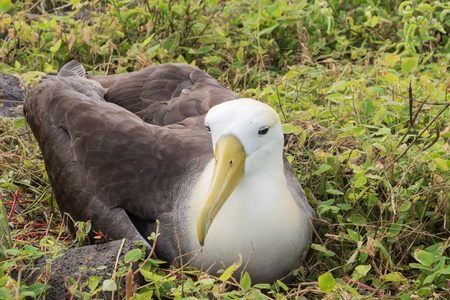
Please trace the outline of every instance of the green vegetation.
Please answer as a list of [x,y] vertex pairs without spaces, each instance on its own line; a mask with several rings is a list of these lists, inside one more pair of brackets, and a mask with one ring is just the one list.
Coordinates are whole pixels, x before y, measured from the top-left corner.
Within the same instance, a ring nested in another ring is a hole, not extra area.
[[[286,146],[288,156],[305,190],[317,209],[324,224],[293,284],[251,285],[251,278],[244,276],[241,282],[226,282],[239,262],[217,278],[206,276],[197,278],[195,270],[157,270],[158,261],[153,261],[141,270],[149,285],[137,291],[136,297],[207,298],[208,294],[223,298],[320,298],[326,295],[330,298],[398,297],[403,300],[417,298],[448,299],[447,282],[450,278],[449,228],[450,214],[450,75],[450,3],[446,1],[370,1],[206,0],[82,1],[78,0],[14,1],[0,1],[1,71],[19,76],[24,83],[33,87],[45,72],[54,72],[71,59],[79,60],[89,71],[98,74],[123,73],[160,63],[186,62],[200,67],[244,97],[252,97],[268,103],[278,111],[284,123],[285,132],[291,134]],[[0,206],[0,299],[29,296],[37,299],[45,287],[40,283],[27,286],[12,277],[11,270],[19,270],[33,258],[67,247],[71,243],[59,224],[60,220],[36,142],[29,132],[20,133],[23,119],[1,120],[0,139],[0,193],[6,212]],[[95,279],[83,285],[82,298],[97,298],[99,290],[110,291],[111,285],[97,286]],[[22,201],[17,209],[9,216],[14,198]],[[129,261],[141,259],[134,253],[127,256]]]

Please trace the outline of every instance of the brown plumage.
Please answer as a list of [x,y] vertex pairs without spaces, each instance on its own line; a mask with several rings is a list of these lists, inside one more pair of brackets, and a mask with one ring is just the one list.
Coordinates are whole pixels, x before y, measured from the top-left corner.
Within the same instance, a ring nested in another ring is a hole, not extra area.
[[[57,76],[46,76],[27,98],[24,109],[27,121],[39,143],[56,200],[61,213],[67,217],[70,234],[76,234],[71,220],[83,221],[91,220],[95,231],[99,230],[112,239],[125,238],[144,241],[155,230],[157,218],[161,223],[161,234],[157,244],[156,253],[160,259],[172,262],[181,254],[194,250],[186,240],[193,238],[184,224],[191,218],[189,214],[190,204],[189,199],[203,171],[214,157],[211,138],[205,129],[204,118],[210,108],[224,102],[238,98],[235,94],[207,74],[195,67],[184,64],[170,64],[154,66],[133,73],[108,76],[94,76],[86,75],[83,67],[77,62],[70,62],[61,69]],[[315,216],[288,162],[284,159],[284,172],[289,189],[306,216]],[[253,281],[270,281],[278,278],[288,270],[263,270],[251,273]],[[210,262],[207,258],[197,266],[217,264],[212,270],[218,270],[221,262]],[[308,231],[307,235],[310,240],[312,232]]]

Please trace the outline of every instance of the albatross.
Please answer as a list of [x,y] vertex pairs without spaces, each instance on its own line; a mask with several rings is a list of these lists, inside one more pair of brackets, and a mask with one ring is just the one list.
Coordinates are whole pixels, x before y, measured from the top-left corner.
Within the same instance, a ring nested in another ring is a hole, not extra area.
[[312,240],[311,217],[317,217],[283,152],[283,133],[279,116],[270,106],[252,99],[242,99],[209,75],[194,66],[177,63],[151,66],[135,72],[105,76],[88,75],[80,63],[73,61],[63,66],[57,75],[48,75],[29,93],[24,108],[27,121],[40,146],[46,169],[60,213],[67,219],[69,232],[74,235],[76,231],[73,221],[92,221],[93,231],[100,231],[111,239],[125,238],[142,241],[149,246],[148,238],[160,222],[160,233],[155,248],[156,257],[169,263],[188,261],[187,256],[191,259],[190,265],[214,274],[241,259],[254,282],[272,282],[283,277],[301,265],[302,256]]

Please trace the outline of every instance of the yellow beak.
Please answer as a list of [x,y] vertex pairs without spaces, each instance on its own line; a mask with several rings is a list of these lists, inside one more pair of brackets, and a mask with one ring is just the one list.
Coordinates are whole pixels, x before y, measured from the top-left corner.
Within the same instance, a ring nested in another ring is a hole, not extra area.
[[212,180],[207,194],[198,216],[197,227],[199,243],[203,246],[208,231],[214,219],[231,194],[239,183],[244,175],[244,171],[246,155],[242,145],[238,139],[231,135],[226,135],[219,140],[216,145],[215,156],[215,162]]

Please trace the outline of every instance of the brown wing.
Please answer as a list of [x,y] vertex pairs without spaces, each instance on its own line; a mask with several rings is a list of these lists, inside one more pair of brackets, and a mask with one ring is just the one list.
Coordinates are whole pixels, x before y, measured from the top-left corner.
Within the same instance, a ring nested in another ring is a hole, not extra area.
[[[102,78],[94,77],[95,81],[80,76],[49,76],[30,93],[24,108],[28,122],[41,147],[48,174],[61,212],[70,214],[74,220],[92,220],[95,229],[100,229],[113,238],[127,237],[136,240],[139,235],[128,216],[136,217],[142,221],[151,223],[162,214],[171,213],[180,188],[179,182],[196,171],[189,168],[195,159],[199,171],[213,156],[210,138],[203,126],[203,112],[213,105],[233,98],[234,94],[210,78],[196,80],[199,69],[177,63],[173,69],[170,65],[155,66],[139,72]],[[166,126],[148,124],[134,114],[133,106],[146,111],[142,116],[152,115],[152,120],[161,119]],[[141,91],[138,85],[124,93],[120,86],[129,87],[137,81],[136,74],[143,74],[151,74],[141,81]],[[159,72],[164,75],[165,81],[156,76]],[[160,103],[156,113],[150,109],[156,106]],[[207,84],[201,85],[202,80],[206,80]],[[140,98],[153,100],[145,102]],[[118,105],[106,101],[116,101]]]
[[107,101],[118,105],[136,114],[148,123],[158,125],[167,125],[180,122],[189,117],[203,115],[213,106],[232,99],[237,99],[237,95],[221,84],[206,73],[193,66],[179,63],[174,63],[149,67],[139,71],[127,74],[120,74],[109,76],[88,76],[88,78],[95,80],[108,89],[106,97]]

